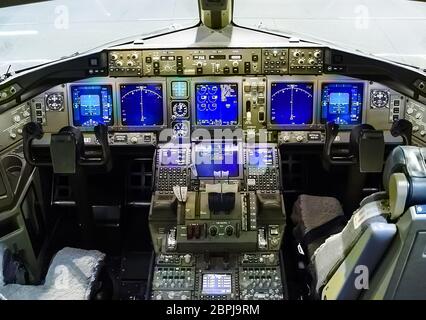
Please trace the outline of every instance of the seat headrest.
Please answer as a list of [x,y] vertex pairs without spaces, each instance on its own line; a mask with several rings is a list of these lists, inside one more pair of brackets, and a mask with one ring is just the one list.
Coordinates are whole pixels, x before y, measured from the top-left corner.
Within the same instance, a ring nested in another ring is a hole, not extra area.
[[422,204],[426,203],[426,148],[411,146],[397,146],[392,152],[387,159],[383,173],[383,184],[389,195],[391,210],[392,214],[392,218],[398,218],[409,207],[418,204]]

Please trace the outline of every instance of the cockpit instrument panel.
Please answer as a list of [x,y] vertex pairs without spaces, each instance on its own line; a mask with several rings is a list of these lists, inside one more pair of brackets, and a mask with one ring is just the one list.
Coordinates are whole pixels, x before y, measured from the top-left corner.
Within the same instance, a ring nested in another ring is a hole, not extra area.
[[194,95],[195,95],[195,117],[194,121],[196,126],[217,127],[237,126],[239,122],[239,104],[238,83],[211,82],[213,83],[196,83]]
[[362,119],[362,113],[364,94],[364,84],[359,82],[337,82],[333,83],[323,83],[321,90],[321,122],[324,123],[331,121],[341,125],[356,125],[361,123]]
[[72,106],[73,122],[75,126],[89,127],[93,127],[99,124],[113,125],[113,110],[112,85],[72,85],[70,89],[71,93]]
[[124,126],[138,126],[142,127],[147,126],[151,127],[162,126],[165,122],[163,111],[164,102],[163,87],[162,83],[148,83],[144,84],[120,84],[120,91],[121,113],[121,121]]
[[274,126],[290,125],[311,124],[313,121],[314,97],[314,84],[310,82],[272,82],[271,85],[270,112],[270,124]]

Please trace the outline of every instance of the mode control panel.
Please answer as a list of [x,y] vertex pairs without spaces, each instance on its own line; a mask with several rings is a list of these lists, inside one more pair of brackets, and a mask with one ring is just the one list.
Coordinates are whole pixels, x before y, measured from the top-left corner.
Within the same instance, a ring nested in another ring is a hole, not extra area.
[[294,49],[289,49],[289,73],[294,74],[321,74],[323,70],[323,53],[322,49],[318,48],[296,48]]
[[112,76],[142,76],[142,55],[141,51],[126,51],[118,50],[116,51],[110,51],[108,56],[109,74]]
[[263,65],[263,69],[265,74],[288,74],[288,49],[281,49],[275,48],[277,49],[266,49],[262,50]]
[[143,57],[144,61],[143,74],[149,76],[155,76],[160,75],[164,76],[171,75],[230,75],[257,74],[261,72],[260,61],[259,63],[261,53],[260,49],[204,49],[200,50],[149,50],[143,51]]
[[186,76],[209,75],[245,75],[272,74],[276,75],[293,74],[321,74],[323,69],[323,48],[305,48],[229,48],[199,49],[125,50],[113,50],[108,52],[109,75],[114,77],[119,76]]

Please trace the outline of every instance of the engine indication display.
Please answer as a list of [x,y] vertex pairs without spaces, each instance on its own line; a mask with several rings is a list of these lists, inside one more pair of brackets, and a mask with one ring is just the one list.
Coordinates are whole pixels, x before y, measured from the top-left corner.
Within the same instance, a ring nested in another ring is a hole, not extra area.
[[132,126],[161,126],[164,124],[163,105],[163,87],[161,83],[152,83],[148,84],[124,84],[120,85],[121,113],[121,121],[123,125]]
[[321,122],[324,123],[331,121],[335,122],[336,124],[351,125],[355,125],[361,123],[362,117],[363,97],[364,87],[364,83],[325,83],[322,85],[321,100]]
[[313,121],[313,83],[305,83],[273,82],[271,84],[270,119],[270,123],[274,125],[290,125],[311,124]]
[[196,111],[195,122],[196,125],[211,126],[234,126],[238,124],[238,83],[199,83],[195,85],[195,107]]
[[99,124],[111,125],[113,121],[113,116],[112,89],[112,85],[73,85],[70,90],[71,90],[73,117],[73,122],[75,126],[89,127],[93,127]]

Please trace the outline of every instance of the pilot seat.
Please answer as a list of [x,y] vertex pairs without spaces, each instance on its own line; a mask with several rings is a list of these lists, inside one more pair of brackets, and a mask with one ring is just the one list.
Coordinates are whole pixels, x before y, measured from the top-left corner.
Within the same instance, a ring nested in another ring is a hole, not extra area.
[[24,284],[25,280],[23,275],[25,271],[22,262],[13,255],[10,250],[1,244],[0,249],[0,300],[88,300],[93,298],[100,288],[100,275],[104,262],[105,254],[95,250],[88,250],[66,247],[59,251],[53,258],[43,283],[39,285],[28,285]]
[[385,191],[372,194],[361,201],[360,206],[347,221],[340,202],[336,198],[328,197],[322,197],[303,194],[299,196],[293,207],[291,218],[295,225],[293,232],[298,243],[298,250],[307,260],[307,268],[312,280],[311,289],[312,297],[327,299],[358,299],[362,292],[362,286],[357,288],[356,278],[364,267],[369,271],[371,276],[389,247],[397,232],[396,221],[411,206],[424,203],[426,199],[426,149],[412,146],[399,146],[393,149],[386,162],[383,173],[383,184]]

